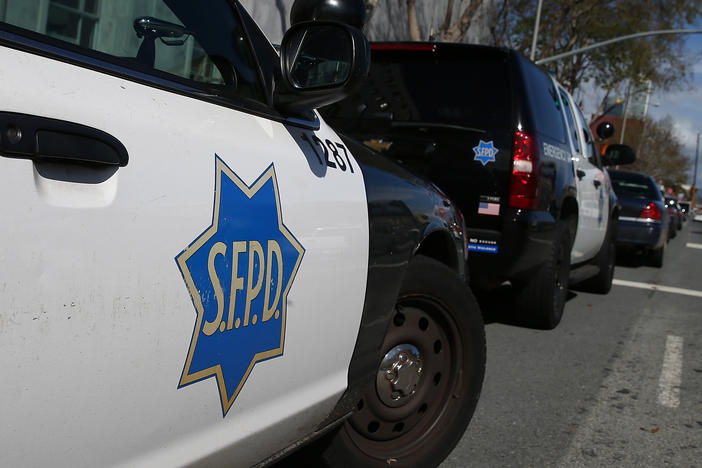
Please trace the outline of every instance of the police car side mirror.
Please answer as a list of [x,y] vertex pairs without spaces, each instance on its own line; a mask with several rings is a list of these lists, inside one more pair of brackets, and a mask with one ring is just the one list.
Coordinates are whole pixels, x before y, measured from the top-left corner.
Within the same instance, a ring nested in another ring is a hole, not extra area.
[[610,144],[612,145],[607,145],[605,153],[602,157],[602,162],[604,166],[608,166],[623,165],[632,163],[636,161],[635,151],[630,146],[621,144]]
[[280,48],[281,68],[274,98],[276,108],[282,112],[313,119],[313,109],[334,103],[350,95],[357,86],[361,84],[368,74],[370,65],[370,50],[368,42],[359,29],[337,22],[311,21],[296,24],[288,30],[282,40]]

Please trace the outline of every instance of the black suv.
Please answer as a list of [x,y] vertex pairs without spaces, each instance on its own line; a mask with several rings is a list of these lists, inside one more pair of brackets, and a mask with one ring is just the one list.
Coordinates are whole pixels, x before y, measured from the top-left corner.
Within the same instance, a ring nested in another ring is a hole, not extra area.
[[[491,292],[509,280],[515,293],[515,306],[535,319],[536,324],[545,328],[555,327],[561,318],[569,281],[587,280],[592,290],[604,293],[610,289],[614,265],[614,230],[617,205],[598,150],[586,122],[570,95],[546,72],[513,50],[464,44],[428,43],[373,43],[370,79],[352,96],[321,111],[326,119],[338,130],[395,159],[414,172],[432,181],[457,203],[467,220],[472,286],[479,291]],[[622,157],[634,155],[628,148],[611,145]]]

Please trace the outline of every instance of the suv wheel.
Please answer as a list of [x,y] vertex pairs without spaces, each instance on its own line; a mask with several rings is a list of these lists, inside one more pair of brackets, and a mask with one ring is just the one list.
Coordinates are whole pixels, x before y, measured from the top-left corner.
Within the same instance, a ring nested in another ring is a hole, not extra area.
[[532,279],[518,291],[516,298],[516,306],[520,309],[520,313],[524,314],[530,318],[536,327],[544,329],[553,329],[560,323],[568,291],[570,267],[570,255],[572,243],[571,236],[571,227],[576,221],[568,219],[559,221],[556,225],[556,232],[548,260],[536,273]]
[[414,467],[435,466],[448,455],[461,438],[474,412],[482,385],[486,358],[484,326],[479,308],[467,285],[448,267],[430,258],[419,256],[411,261],[397,301],[395,312],[382,346],[383,354],[373,383],[367,388],[354,413],[332,436],[323,456],[331,466],[362,467]]

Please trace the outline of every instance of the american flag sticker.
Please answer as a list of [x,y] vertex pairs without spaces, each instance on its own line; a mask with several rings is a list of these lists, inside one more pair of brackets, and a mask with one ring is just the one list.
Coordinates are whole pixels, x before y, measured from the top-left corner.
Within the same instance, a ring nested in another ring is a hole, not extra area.
[[478,214],[481,214],[495,216],[499,216],[500,208],[500,204],[498,203],[484,202],[480,202],[478,209]]

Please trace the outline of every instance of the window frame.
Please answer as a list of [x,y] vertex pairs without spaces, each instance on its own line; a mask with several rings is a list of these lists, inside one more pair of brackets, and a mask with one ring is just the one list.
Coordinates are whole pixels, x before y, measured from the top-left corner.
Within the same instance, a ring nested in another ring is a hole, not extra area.
[[[587,159],[595,166],[601,169],[603,167],[595,140],[587,124],[581,109],[577,106],[575,107],[579,123],[583,133],[584,140],[584,144],[590,148],[590,151],[585,151],[582,153],[587,156]],[[591,151],[592,156],[586,154]]]
[[261,44],[254,45],[247,23],[243,20],[241,6],[238,0],[222,0],[232,8],[232,13],[241,26],[253,59],[253,65],[266,102],[249,98],[245,96],[214,94],[205,83],[201,84],[169,73],[156,70],[145,72],[121,63],[113,56],[47,35],[0,21],[0,46],[11,48],[124,79],[158,89],[203,101],[279,122],[285,122],[289,120],[272,107],[272,79],[265,79],[259,57]]
[[[55,0],[41,0],[39,6],[40,14],[43,18],[42,32],[49,37],[51,37],[83,47],[81,44],[81,39],[83,30],[83,26],[86,18],[95,22],[91,42],[94,41],[95,33],[98,27],[99,13],[101,4],[101,0],[95,0],[95,4],[97,13],[90,13],[85,10],[85,4],[87,0],[77,0],[79,4],[78,8],[73,7],[60,3]],[[51,35],[46,31],[48,24],[49,11],[52,6],[69,13],[78,15],[80,19],[76,37],[72,38],[68,36],[56,35]]]
[[578,118],[572,108],[572,101],[568,93],[564,89],[559,86],[557,89],[563,110],[566,115],[566,121],[568,129],[570,133],[569,136],[573,143],[573,149],[575,153],[582,155],[583,153],[578,127],[580,127]]

